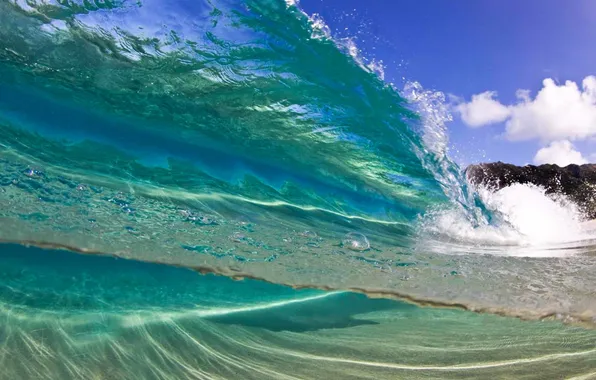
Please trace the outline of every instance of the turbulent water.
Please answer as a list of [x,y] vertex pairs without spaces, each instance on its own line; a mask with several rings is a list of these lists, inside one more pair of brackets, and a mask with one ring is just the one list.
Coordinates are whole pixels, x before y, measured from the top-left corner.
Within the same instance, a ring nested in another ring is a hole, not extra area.
[[[595,365],[594,331],[561,325],[559,320],[592,325],[596,315],[594,242],[575,206],[536,187],[518,185],[496,192],[473,188],[448,156],[445,123],[449,118],[441,96],[413,83],[400,90],[386,84],[351,43],[333,40],[322,20],[305,15],[296,4],[275,0],[243,1],[132,1],[4,0],[0,2],[0,235],[0,311],[3,315],[2,378],[349,378],[534,376],[539,368],[554,376],[587,374]],[[540,319],[533,322],[472,313],[455,308]],[[197,272],[252,279],[242,282]],[[403,300],[370,299],[355,292]],[[127,258],[91,257],[65,251]],[[422,309],[411,304],[451,307]]]

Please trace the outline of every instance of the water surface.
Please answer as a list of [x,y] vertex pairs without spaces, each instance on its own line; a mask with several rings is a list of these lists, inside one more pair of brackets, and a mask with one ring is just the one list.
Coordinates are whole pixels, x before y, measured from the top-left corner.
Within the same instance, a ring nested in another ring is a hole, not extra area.
[[[498,193],[474,188],[448,156],[444,97],[412,83],[400,90],[386,84],[350,42],[334,40],[321,19],[304,14],[297,5],[280,0],[222,1],[91,1],[0,1],[0,221],[1,299],[5,315],[2,377],[10,378],[357,378],[534,377],[541,372],[557,377],[587,374],[593,366],[593,332],[577,326],[592,326],[596,310],[593,235],[582,229],[581,218],[565,200],[548,197],[539,189],[521,186]],[[522,317],[532,322],[471,311]]]

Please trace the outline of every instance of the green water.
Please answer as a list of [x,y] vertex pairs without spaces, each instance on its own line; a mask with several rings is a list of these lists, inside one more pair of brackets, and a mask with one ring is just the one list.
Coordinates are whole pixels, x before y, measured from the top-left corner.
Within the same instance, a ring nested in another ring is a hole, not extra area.
[[[428,233],[437,212],[448,210],[462,217],[471,233],[486,227],[498,231],[505,226],[498,213],[486,207],[445,152],[446,134],[438,118],[442,99],[411,83],[402,93],[383,82],[347,45],[331,39],[320,22],[281,0],[237,1],[0,1],[0,242],[0,315],[0,377],[10,379],[351,378],[590,378],[596,356],[592,329],[596,311],[593,241],[535,248],[464,241]],[[523,316],[532,322],[495,315]]]
[[252,280],[234,281],[226,277],[206,276],[184,269],[99,256],[90,256],[3,244],[0,251],[0,311],[3,322],[0,331],[2,337],[0,377],[8,379],[42,378],[47,379],[203,379],[218,378],[269,379],[342,378],[348,379],[443,378],[583,378],[589,378],[596,365],[595,331],[564,325],[558,322],[526,322],[515,319],[448,309],[422,308],[401,302],[384,299],[370,299],[360,294],[345,292],[300,291]]

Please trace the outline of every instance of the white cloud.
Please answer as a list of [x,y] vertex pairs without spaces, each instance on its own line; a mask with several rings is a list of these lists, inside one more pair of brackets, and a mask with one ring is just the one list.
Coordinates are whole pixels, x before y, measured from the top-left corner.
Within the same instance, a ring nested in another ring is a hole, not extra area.
[[518,101],[514,104],[506,106],[495,99],[496,93],[488,91],[474,96],[470,102],[457,104],[456,109],[460,114],[464,122],[471,127],[476,127],[506,121],[505,128],[505,137],[512,141],[519,141],[537,139],[545,143],[562,140],[582,140],[596,136],[596,76],[588,76],[582,82],[581,89],[574,81],[568,81],[559,86],[553,79],[545,79],[541,88],[533,100],[528,90],[518,90],[516,94]]
[[534,162],[536,165],[547,164],[555,164],[563,167],[572,164],[577,164],[579,165],[587,163],[587,161],[580,152],[576,150],[570,141],[566,140],[559,141],[555,141],[546,147],[539,149],[534,158]]
[[488,91],[483,93],[472,96],[472,100],[468,103],[461,103],[455,107],[460,114],[462,119],[469,127],[480,127],[485,125],[497,123],[505,121],[510,116],[510,112],[509,108],[503,105],[498,101],[494,99],[496,96],[496,92]]
[[511,140],[522,140],[539,139],[543,141],[553,141],[562,139],[579,140],[585,139],[596,134],[596,77],[590,76],[583,80],[581,90],[575,82],[568,81],[563,85],[558,85],[551,79],[544,79],[542,88],[532,101],[526,93],[526,97],[519,97],[520,103],[510,107],[512,112],[510,117],[506,124],[506,136]]

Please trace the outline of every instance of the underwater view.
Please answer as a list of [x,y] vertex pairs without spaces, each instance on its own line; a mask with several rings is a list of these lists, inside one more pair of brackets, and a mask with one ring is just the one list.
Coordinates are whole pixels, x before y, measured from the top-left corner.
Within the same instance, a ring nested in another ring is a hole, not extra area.
[[449,153],[448,100],[444,94],[426,89],[413,78],[400,88],[385,81],[376,62],[365,59],[351,41],[334,38],[324,21],[287,0],[0,0],[0,320],[0,379],[439,379],[448,378],[583,379],[596,378],[596,229],[582,209],[563,196],[553,196],[537,185],[516,184],[497,190],[474,184]]

